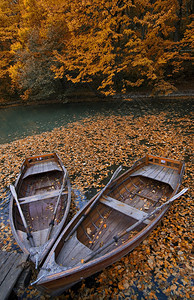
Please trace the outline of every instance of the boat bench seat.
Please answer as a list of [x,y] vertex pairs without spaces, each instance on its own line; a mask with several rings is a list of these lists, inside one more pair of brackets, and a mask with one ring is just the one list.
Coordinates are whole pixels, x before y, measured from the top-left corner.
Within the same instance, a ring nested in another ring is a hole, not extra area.
[[[100,202],[122,213],[133,218],[138,220],[138,221],[142,219],[148,215],[147,213],[133,207],[127,204],[117,200],[111,197],[107,196],[103,196],[103,199],[100,199]],[[144,220],[144,222],[142,223],[148,224],[151,222],[148,220]]]
[[[57,197],[59,195],[60,191],[60,189],[58,190],[52,191],[45,193],[29,196],[27,197],[19,198],[20,204],[25,204],[41,200],[44,200],[50,198]],[[67,194],[67,192],[62,192],[62,196],[63,195]]]

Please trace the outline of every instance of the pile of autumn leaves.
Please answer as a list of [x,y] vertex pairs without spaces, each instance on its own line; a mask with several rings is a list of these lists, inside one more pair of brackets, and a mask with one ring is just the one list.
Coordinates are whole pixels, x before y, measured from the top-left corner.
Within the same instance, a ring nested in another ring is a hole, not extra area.
[[[192,139],[190,134],[191,122],[190,115],[176,119],[176,123],[169,119],[164,112],[159,115],[152,115],[141,117],[135,119],[131,116],[114,116],[90,118],[70,124],[67,128],[61,128],[35,136],[30,136],[24,139],[0,146],[0,169],[1,183],[0,187],[1,197],[0,209],[1,223],[0,241],[2,249],[10,251],[16,248],[6,216],[4,212],[9,203],[8,191],[9,184],[15,182],[21,164],[25,157],[43,153],[57,152],[61,158],[69,173],[73,189],[79,190],[83,195],[92,188],[99,190],[108,180],[107,176],[117,167],[121,164],[125,167],[132,165],[134,161],[148,153],[176,159],[186,160],[186,172],[182,185],[190,187],[189,191],[174,204],[162,222],[141,245],[128,255],[99,274],[79,284],[58,298],[61,299],[127,299],[158,299],[161,295],[164,299],[191,298],[192,293],[191,286],[192,239],[191,235],[192,217],[192,175],[191,171]],[[27,300],[34,297],[39,293],[33,288],[28,288],[25,293]],[[40,300],[48,297],[40,296]],[[73,198],[76,203],[76,195]],[[20,291],[21,295],[25,291]]]

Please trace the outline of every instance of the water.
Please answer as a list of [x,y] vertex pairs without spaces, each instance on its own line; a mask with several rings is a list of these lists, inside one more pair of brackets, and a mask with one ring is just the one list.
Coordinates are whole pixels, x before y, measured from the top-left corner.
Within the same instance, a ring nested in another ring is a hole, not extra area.
[[42,132],[49,131],[56,127],[65,126],[69,123],[80,120],[87,117],[94,116],[97,112],[101,114],[106,114],[109,110],[109,114],[114,109],[115,105],[113,106],[109,103],[73,103],[69,104],[49,104],[37,106],[21,106],[11,107],[0,109],[0,144],[7,143],[11,142],[11,141],[25,137],[29,135],[38,134]]
[[119,101],[76,103],[54,104],[48,104],[36,106],[20,106],[4,108],[0,109],[0,144],[8,143],[15,140],[31,135],[38,134],[42,132],[48,131],[61,126],[65,126],[69,123],[83,119],[87,117],[93,117],[97,114],[104,115],[119,114],[124,115],[124,114],[136,116],[143,115],[144,113],[155,114],[163,111],[169,113],[170,117],[178,115],[183,115],[191,111],[193,107],[193,101],[182,101],[176,100],[169,101],[162,100],[164,101],[154,99],[152,100],[146,101],[140,100],[126,101]]

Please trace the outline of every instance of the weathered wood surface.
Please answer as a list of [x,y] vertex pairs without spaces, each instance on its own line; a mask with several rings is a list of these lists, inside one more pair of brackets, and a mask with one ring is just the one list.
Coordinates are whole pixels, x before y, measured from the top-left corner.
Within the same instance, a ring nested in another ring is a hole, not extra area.
[[[80,255],[80,254],[84,257],[92,253],[92,251],[77,239],[77,238],[76,231],[71,238],[66,242],[65,247],[65,251],[61,251],[58,257],[57,258],[57,262],[59,265],[64,263],[65,260],[65,266],[67,267],[71,267],[71,266],[80,262],[81,262]],[[72,258],[72,254],[73,252],[73,256]]]
[[168,184],[174,189],[176,186],[179,179],[179,175],[178,170],[173,169],[163,166],[159,166],[150,164],[146,166],[145,166],[141,169],[134,172],[132,176],[137,176],[141,175],[145,177],[157,180]]
[[19,253],[10,252],[2,251],[0,249],[0,271],[1,269],[0,276],[0,300],[4,300],[8,299],[23,269],[23,264],[27,261],[28,255]]
[[33,175],[42,173],[46,173],[47,172],[56,170],[57,171],[62,171],[58,164],[55,162],[50,161],[52,162],[50,162],[46,161],[48,162],[39,163],[29,167],[29,168],[25,174],[23,178],[25,178],[29,176],[29,175]]
[[[21,198],[18,200],[22,203],[19,204],[25,204],[30,203],[36,201],[42,200],[54,197],[57,197],[59,195],[60,191],[61,190],[55,190],[47,193],[41,194],[39,194],[35,195]],[[65,192],[62,192],[62,196],[67,194],[66,190]]]
[[[106,197],[108,196],[104,197],[99,201],[104,204],[105,204],[110,207],[120,212],[137,220],[139,220],[147,216],[147,213],[144,212],[126,204],[111,197]],[[146,219],[144,223],[149,224],[150,221]]]

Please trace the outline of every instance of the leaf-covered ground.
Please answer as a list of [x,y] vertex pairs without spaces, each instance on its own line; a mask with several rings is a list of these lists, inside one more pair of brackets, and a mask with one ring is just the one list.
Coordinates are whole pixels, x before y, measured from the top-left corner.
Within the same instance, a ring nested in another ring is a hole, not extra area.
[[[148,153],[176,159],[183,159],[186,163],[186,172],[182,185],[189,187],[189,191],[172,205],[170,210],[161,223],[141,245],[119,261],[96,275],[78,284],[57,299],[192,299],[192,229],[193,223],[192,208],[193,204],[192,199],[193,188],[192,183],[193,178],[192,167],[193,138],[192,133],[192,113],[188,113],[183,117],[177,115],[176,119],[171,119],[167,113],[162,112],[139,117],[114,115],[101,117],[89,118],[69,124],[66,128],[62,127],[39,135],[31,136],[6,144],[0,145],[0,191],[1,195],[0,206],[1,229],[0,234],[0,244],[2,250],[13,251],[20,251],[12,236],[8,220],[9,184],[14,183],[17,177],[21,164],[25,157],[44,153],[57,152],[68,169],[75,194],[73,198],[72,213],[76,210],[74,204],[80,201],[80,195],[82,195],[83,201],[106,183],[112,171],[121,164],[125,167],[131,166],[134,161]],[[47,299],[47,296],[42,296],[34,288],[30,287],[25,290],[18,290],[17,294],[22,299]]]

